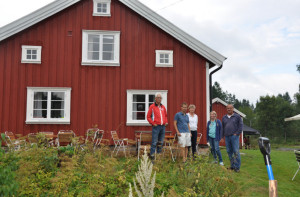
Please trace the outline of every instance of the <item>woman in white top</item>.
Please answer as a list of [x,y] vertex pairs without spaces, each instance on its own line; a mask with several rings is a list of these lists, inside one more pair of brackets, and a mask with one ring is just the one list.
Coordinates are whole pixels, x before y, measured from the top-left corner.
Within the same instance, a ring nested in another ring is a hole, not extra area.
[[195,113],[196,106],[194,104],[190,104],[189,107],[189,111],[188,115],[189,119],[189,123],[191,131],[191,142],[193,157],[196,152],[197,135],[198,116]]

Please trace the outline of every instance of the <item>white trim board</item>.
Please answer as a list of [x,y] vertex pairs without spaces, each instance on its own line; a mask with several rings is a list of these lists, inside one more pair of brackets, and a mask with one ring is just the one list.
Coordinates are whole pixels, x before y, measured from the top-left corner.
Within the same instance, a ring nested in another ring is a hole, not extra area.
[[[222,65],[226,58],[222,55],[204,44],[179,28],[137,0],[118,0],[128,7],[148,20],[190,48],[211,62],[216,65]],[[81,0],[58,0],[41,8],[36,11],[13,22],[1,28],[0,29],[0,41],[1,41],[11,36],[16,34],[21,31],[51,16],[76,3]]]
[[[229,105],[228,104],[219,98],[214,98],[212,101],[212,103],[216,103],[215,102],[223,104],[225,106]],[[238,110],[234,108],[234,112],[235,112],[240,115],[244,118],[246,117],[246,115]]]

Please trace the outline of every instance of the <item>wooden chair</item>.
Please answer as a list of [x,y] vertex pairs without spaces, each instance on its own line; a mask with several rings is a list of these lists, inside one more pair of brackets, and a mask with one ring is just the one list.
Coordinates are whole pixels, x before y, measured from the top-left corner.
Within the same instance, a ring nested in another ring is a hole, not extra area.
[[36,133],[29,133],[27,136],[27,138],[29,142],[31,145],[31,146],[35,144],[36,146],[38,144],[38,140],[37,135]]
[[71,130],[61,130],[58,132],[57,139],[57,144],[58,148],[60,146],[64,146],[71,145],[72,147],[72,138],[75,137],[75,133]]
[[138,140],[137,143],[138,159],[139,161],[140,151],[142,150],[146,150],[148,148],[150,150],[152,139],[152,133],[145,133],[141,132],[139,135],[139,138],[136,139]]
[[177,156],[178,151],[180,150],[178,146],[178,144],[176,144],[177,137],[176,133],[173,138],[169,139],[165,139],[165,145],[163,149],[164,149],[164,151],[165,153],[165,150],[169,150],[171,155],[171,157],[174,163]]
[[200,133],[198,133],[197,136],[196,151],[199,156],[200,152],[200,148],[199,145],[200,147],[200,143],[202,136],[202,134]]
[[44,134],[48,142],[49,147],[52,146],[54,146],[54,132],[48,131],[41,131],[38,133]]
[[292,181],[293,181],[296,175],[300,169],[300,150],[294,150],[295,156],[296,156],[296,160],[298,163],[298,168],[293,178],[292,177]]
[[26,144],[26,140],[20,140],[16,139],[15,134],[14,136],[13,132],[7,131],[5,131],[5,140],[6,144],[8,147],[9,148],[13,148],[15,150],[20,150],[22,144],[23,145],[25,146]]
[[118,137],[117,131],[111,131],[111,135],[115,146],[113,151],[112,154],[114,154],[116,150],[116,156],[121,148],[122,148],[124,152],[126,158],[126,150],[129,144],[135,143],[133,142],[127,138],[122,138],[122,139]]

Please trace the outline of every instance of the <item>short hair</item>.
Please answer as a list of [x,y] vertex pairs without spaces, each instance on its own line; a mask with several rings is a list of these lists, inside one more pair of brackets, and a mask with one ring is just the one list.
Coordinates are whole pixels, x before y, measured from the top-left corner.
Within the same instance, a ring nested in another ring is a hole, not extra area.
[[159,96],[157,95],[161,95],[162,98],[162,94],[160,92],[156,92],[158,93],[155,93],[155,98]]
[[187,106],[188,104],[185,102],[184,101],[181,105],[182,108],[184,104],[185,105]]
[[234,105],[233,104],[229,104],[225,107],[227,108],[228,106],[232,106],[234,109]]
[[188,108],[190,109],[191,108],[196,109],[196,106],[194,104],[190,104]]

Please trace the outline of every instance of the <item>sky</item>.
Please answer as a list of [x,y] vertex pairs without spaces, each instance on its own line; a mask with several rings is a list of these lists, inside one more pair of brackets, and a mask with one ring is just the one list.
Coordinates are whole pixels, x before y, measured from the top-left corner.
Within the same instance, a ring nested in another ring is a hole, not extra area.
[[[287,91],[292,99],[294,94],[299,91],[300,77],[300,73],[296,71],[296,65],[300,63],[300,14],[299,10],[300,4],[300,0],[226,0],[139,0],[144,4],[189,34],[227,58],[224,62],[222,69],[213,75],[213,82],[218,80],[223,90],[236,95],[239,100],[246,99],[254,104],[258,101],[260,96],[284,94]],[[10,23],[44,6],[54,0],[20,0],[10,1],[0,0],[0,27]]]

